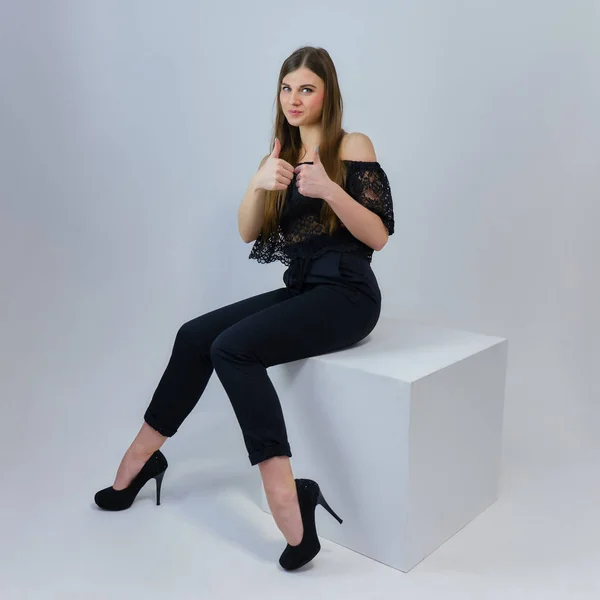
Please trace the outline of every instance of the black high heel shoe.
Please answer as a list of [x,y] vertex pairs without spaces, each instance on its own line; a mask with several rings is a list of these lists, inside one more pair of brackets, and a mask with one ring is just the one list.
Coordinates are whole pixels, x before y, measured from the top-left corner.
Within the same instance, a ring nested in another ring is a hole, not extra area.
[[287,571],[298,569],[308,563],[317,555],[321,548],[316,530],[315,519],[315,511],[317,504],[321,504],[340,524],[343,522],[327,503],[324,498],[317,483],[309,479],[295,479],[304,531],[302,541],[296,546],[287,545],[279,560],[279,564]]
[[128,487],[121,490],[115,490],[112,486],[99,491],[95,495],[95,502],[101,508],[106,510],[117,511],[129,508],[144,485],[152,478],[156,478],[156,491],[157,505],[160,505],[160,494],[163,476],[168,466],[167,460],[160,450],[156,450],[151,456],[131,482]]

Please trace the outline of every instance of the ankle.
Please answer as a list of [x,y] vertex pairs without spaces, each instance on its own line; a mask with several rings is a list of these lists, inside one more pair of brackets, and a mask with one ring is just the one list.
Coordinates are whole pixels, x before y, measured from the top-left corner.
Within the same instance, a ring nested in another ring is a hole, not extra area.
[[133,445],[126,451],[126,456],[139,460],[143,459],[147,460],[153,455],[156,450],[154,449],[149,449],[145,447],[137,445]]
[[288,506],[298,501],[298,497],[297,492],[295,488],[291,489],[287,488],[278,488],[276,489],[272,489],[266,492],[268,500],[271,505],[280,506]]

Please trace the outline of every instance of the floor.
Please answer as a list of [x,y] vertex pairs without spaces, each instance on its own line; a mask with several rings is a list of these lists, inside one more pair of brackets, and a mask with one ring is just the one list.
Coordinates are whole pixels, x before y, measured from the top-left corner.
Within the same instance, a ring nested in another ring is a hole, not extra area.
[[[323,539],[321,552],[309,565],[291,574],[282,570],[276,562],[286,543],[269,514],[259,509],[259,472],[237,461],[194,459],[183,444],[166,453],[171,462],[163,483],[161,505],[156,507],[154,481],[147,483],[130,509],[117,513],[104,512],[93,505],[93,492],[111,483],[118,451],[102,450],[99,441],[86,445],[82,438],[69,453],[54,437],[37,453],[23,453],[3,460],[1,501],[0,596],[3,600],[187,599],[280,598],[408,599],[567,599],[600,598],[600,532],[598,471],[591,460],[565,464],[532,477],[512,474],[504,478],[502,495],[497,502],[408,573],[403,573]],[[319,506],[320,518],[330,518]]]

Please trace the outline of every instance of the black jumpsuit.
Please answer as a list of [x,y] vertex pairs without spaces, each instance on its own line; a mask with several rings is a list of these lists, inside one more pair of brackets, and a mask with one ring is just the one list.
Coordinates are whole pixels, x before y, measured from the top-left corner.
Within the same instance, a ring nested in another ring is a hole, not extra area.
[[[279,260],[289,266],[283,275],[284,287],[256,295],[206,313],[182,325],[177,333],[171,357],[144,416],[146,422],[165,436],[172,436],[196,405],[214,369],[230,400],[241,429],[251,466],[274,456],[292,456],[280,401],[267,372],[268,367],[330,352],[351,346],[365,338],[375,327],[381,312],[381,293],[370,264],[373,251],[343,228],[336,236],[323,235],[316,218],[322,200],[300,196],[294,180],[290,185],[279,234],[267,241],[258,236],[249,257],[264,263]],[[390,187],[385,173],[377,162],[345,161],[348,168],[346,191],[355,199],[380,216],[391,236],[395,228]],[[311,232],[310,222],[315,233],[292,245],[284,243],[298,231]]]

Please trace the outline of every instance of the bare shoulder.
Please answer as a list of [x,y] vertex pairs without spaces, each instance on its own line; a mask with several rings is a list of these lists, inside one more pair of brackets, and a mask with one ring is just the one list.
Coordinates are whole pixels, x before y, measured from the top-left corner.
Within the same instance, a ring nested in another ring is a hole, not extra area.
[[340,146],[340,152],[341,160],[364,161],[369,161],[376,162],[377,159],[374,147],[370,139],[366,134],[358,132],[353,132],[345,135]]

